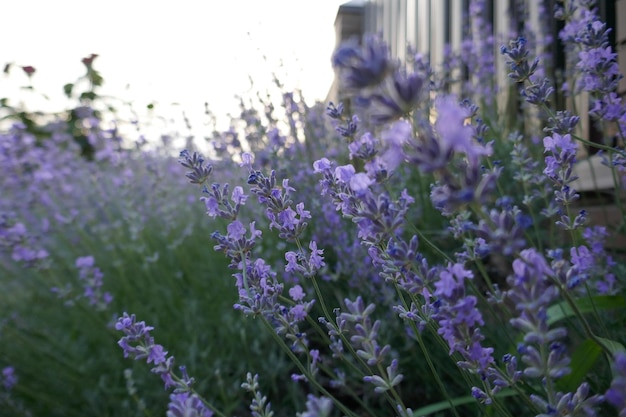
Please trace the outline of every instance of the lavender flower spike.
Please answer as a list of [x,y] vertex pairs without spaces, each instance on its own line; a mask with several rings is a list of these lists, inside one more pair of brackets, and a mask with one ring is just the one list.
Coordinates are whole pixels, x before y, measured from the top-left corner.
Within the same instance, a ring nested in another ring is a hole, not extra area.
[[188,378],[183,368],[183,379],[176,377],[173,370],[174,361],[174,357],[168,356],[162,345],[155,344],[154,340],[150,333],[154,328],[146,325],[143,321],[137,323],[135,314],[129,315],[125,313],[117,321],[115,325],[115,330],[122,331],[125,335],[118,341],[118,345],[124,350],[124,357],[130,357],[136,360],[146,359],[147,364],[152,363],[156,365],[150,370],[154,373],[158,374],[164,382],[166,388],[174,387],[176,392],[187,392],[194,379]]
[[95,261],[93,256],[78,257],[75,262],[75,266],[79,269],[79,278],[83,283],[84,292],[83,295],[88,301],[90,305],[100,310],[104,310],[113,299],[112,295],[108,292],[102,292],[103,279],[104,275],[100,269],[95,265]]
[[614,358],[613,369],[614,377],[610,387],[605,394],[606,401],[615,407],[619,412],[619,417],[626,417],[626,353],[620,352],[615,354]]
[[18,382],[18,378],[15,374],[15,369],[11,366],[3,368],[1,374],[0,381],[3,387],[6,391],[10,391]]
[[469,110],[461,106],[455,96],[447,96],[436,99],[435,106],[437,111],[438,117],[435,123],[435,128],[441,139],[442,145],[446,151],[451,149],[457,152],[465,154],[471,161],[475,162],[483,155],[491,155],[493,149],[488,145],[486,146],[474,141],[474,128],[470,125],[466,125],[465,120],[471,116]]
[[115,329],[124,333],[125,335],[117,344],[124,350],[124,357],[130,357],[136,360],[146,359],[148,363],[153,363],[156,365],[165,361],[167,352],[163,350],[163,347],[154,343],[154,340],[150,333],[154,328],[146,325],[143,321],[137,323],[135,314],[129,316],[126,312],[117,321],[115,325]]
[[306,411],[302,413],[297,413],[296,416],[299,417],[327,417],[331,415],[332,407],[332,402],[329,398],[323,397],[318,398],[313,396],[309,394],[307,397],[306,406]]
[[364,41],[364,46],[360,47],[356,41],[348,42],[342,45],[337,49],[332,58],[332,65],[339,70],[345,87],[352,90],[358,90],[369,86],[373,86],[379,84],[383,80],[390,70],[392,66],[389,56],[389,51],[387,45],[377,36],[368,36]]
[[202,401],[197,395],[184,392],[182,393],[174,393],[170,395],[170,401],[166,415],[166,417],[211,417],[214,413],[206,407]]
[[494,361],[492,354],[494,349],[490,347],[483,347],[481,343],[484,339],[479,326],[485,325],[481,313],[477,307],[477,297],[466,294],[466,279],[473,279],[473,273],[465,268],[461,263],[450,264],[440,272],[439,279],[435,284],[436,289],[434,293],[442,303],[434,317],[439,325],[438,332],[446,341],[450,349],[449,354],[451,355],[455,352],[459,352],[463,357],[465,361],[457,363],[460,367],[485,372]]
[[208,179],[213,170],[212,165],[203,163],[206,161],[198,152],[194,152],[191,156],[188,150],[183,150],[180,154],[179,163],[183,166],[192,170],[184,175],[191,181],[189,182],[200,185],[205,183]]

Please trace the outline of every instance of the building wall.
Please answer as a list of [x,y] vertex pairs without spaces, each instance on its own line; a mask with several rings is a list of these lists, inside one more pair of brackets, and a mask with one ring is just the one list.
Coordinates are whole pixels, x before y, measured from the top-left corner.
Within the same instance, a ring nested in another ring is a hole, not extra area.
[[467,8],[467,0],[369,0],[365,8],[365,31],[372,33],[381,33],[384,39],[388,42],[393,56],[403,59],[406,57],[407,47],[410,46],[420,53],[430,56],[432,63],[439,63],[443,58],[443,51],[445,43],[449,43],[454,47],[460,47],[462,36],[463,10]]

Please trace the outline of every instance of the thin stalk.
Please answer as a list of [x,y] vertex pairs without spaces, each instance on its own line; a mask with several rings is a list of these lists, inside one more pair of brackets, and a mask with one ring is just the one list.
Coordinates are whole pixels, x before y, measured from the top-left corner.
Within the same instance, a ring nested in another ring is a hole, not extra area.
[[[375,413],[366,402],[363,401],[362,396],[357,394],[348,384],[341,386],[342,392],[346,392],[353,399],[368,413],[366,414],[374,417]],[[333,372],[321,363],[319,363],[318,366],[321,369],[329,376],[333,376]]]
[[[413,331],[416,337],[421,350],[426,360],[430,370],[441,392],[449,404],[455,416],[460,417],[453,402],[446,389],[429,354],[421,334],[414,321],[412,319],[410,322]],[[407,309],[408,305],[401,293],[400,288],[396,285],[394,285],[397,293],[405,309]],[[419,307],[419,302],[415,304]]]
[[556,282],[561,294],[571,308],[575,315],[580,321],[582,325],[587,336],[590,338],[602,348],[609,357],[612,355],[612,351],[607,347],[603,341],[599,339],[597,335],[593,331],[582,313],[578,308],[575,301],[564,286],[557,282]]
[[[361,375],[365,376],[368,374],[372,375],[374,372],[366,362],[357,354],[349,340],[346,339],[345,335],[341,332],[337,332],[342,341],[349,351],[352,356],[361,364],[366,371],[367,369],[367,374],[362,371],[363,370],[358,370]],[[331,318],[326,307],[318,284],[314,276],[310,279],[313,283],[317,298],[319,299],[325,316],[332,324]],[[382,393],[390,402],[393,406],[393,401],[389,396],[388,392]]]
[[277,335],[270,323],[269,323],[265,317],[261,316],[261,321],[273,338],[303,374],[307,376],[307,380],[321,393],[331,399],[342,412],[347,416],[358,417],[357,415],[329,392],[317,381],[313,377],[309,371],[300,361],[287,345],[284,342],[281,337]]

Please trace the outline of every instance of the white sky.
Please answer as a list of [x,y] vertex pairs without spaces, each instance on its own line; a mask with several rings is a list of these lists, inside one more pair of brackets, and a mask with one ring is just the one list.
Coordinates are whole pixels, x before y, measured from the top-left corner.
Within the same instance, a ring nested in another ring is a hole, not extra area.
[[[153,101],[159,102],[161,111],[172,108],[170,103],[177,102],[185,109],[193,122],[195,117],[201,117],[206,101],[214,113],[222,115],[236,110],[235,94],[244,94],[251,88],[247,77],[252,75],[257,89],[264,90],[263,84],[270,84],[272,70],[277,70],[288,87],[301,87],[308,102],[325,98],[333,77],[330,60],[335,41],[334,22],[338,7],[347,0],[151,0],[3,0],[0,10],[0,26],[4,35],[0,49],[0,66],[10,61],[19,66],[32,65],[37,69],[32,82],[37,91],[50,96],[53,104],[62,103],[62,85],[73,81],[84,73],[82,58],[94,53],[99,54],[94,64],[106,81],[101,92],[126,99],[132,98],[139,108]],[[17,86],[26,84],[26,76],[14,67],[10,77],[0,76],[0,97],[14,97]],[[25,102],[30,103],[35,99],[26,97]],[[283,69],[278,68],[282,59]]]

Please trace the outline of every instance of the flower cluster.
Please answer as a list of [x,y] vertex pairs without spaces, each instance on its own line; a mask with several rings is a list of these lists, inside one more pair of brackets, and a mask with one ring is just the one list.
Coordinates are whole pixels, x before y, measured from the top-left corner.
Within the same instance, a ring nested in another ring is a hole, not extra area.
[[46,250],[38,246],[33,236],[28,232],[27,228],[23,223],[19,222],[12,216],[0,213],[0,250],[9,253],[12,260],[28,266],[44,266],[43,262],[49,255]]
[[84,292],[83,296],[87,299],[90,305],[99,308],[105,308],[111,302],[113,298],[110,292],[102,292],[102,288],[103,283],[102,279],[104,275],[99,268],[95,265],[95,261],[93,256],[87,256],[76,259],[76,266],[79,270],[79,280],[83,281]]
[[114,298],[110,292],[102,290],[104,273],[95,264],[95,260],[93,256],[84,256],[76,259],[75,266],[79,271],[79,279],[83,288],[83,293],[72,296],[73,292],[73,285],[69,283],[62,287],[52,287],[51,291],[56,294],[60,298],[65,300],[65,305],[72,306],[80,299],[86,299],[89,305],[98,310],[105,310]]
[[14,367],[8,366],[3,368],[1,373],[1,377],[0,381],[5,391],[9,391],[13,389],[13,388],[18,382],[18,378],[15,372]]
[[460,264],[454,264],[447,267],[440,272],[439,279],[435,284],[436,289],[434,294],[441,302],[433,317],[439,325],[438,331],[447,343],[450,349],[450,356],[455,352],[460,352],[464,360],[459,363],[460,367],[473,370],[483,374],[493,361],[493,347],[483,347],[481,343],[484,339],[479,327],[485,324],[480,312],[477,307],[477,297],[466,293],[466,286],[465,280],[474,278],[472,272],[467,270]]
[[613,379],[610,387],[605,394],[606,400],[618,410],[619,410],[619,417],[622,417],[626,415],[626,354],[620,352],[615,354],[613,368],[615,377]]
[[[247,229],[239,220],[235,220],[240,208],[246,201],[248,197],[240,186],[235,187],[231,199],[235,203],[234,207],[225,197],[229,185],[212,184],[212,192],[205,190],[211,197],[203,197],[208,210],[207,214],[213,217],[218,216],[232,220],[227,226],[227,235],[215,231],[211,237],[218,242],[214,247],[216,251],[225,253],[230,260],[230,267],[239,271],[234,274],[239,295],[239,301],[234,307],[247,315],[261,316],[268,320],[278,334],[284,336],[295,352],[308,352],[308,342],[306,335],[299,329],[299,323],[304,321],[314,304],[314,300],[307,301],[301,286],[297,284],[288,290],[292,300],[286,305],[281,302],[284,284],[264,259],[255,257],[253,251],[263,233],[255,227],[255,221],[249,224],[250,235],[246,237]],[[241,166],[250,171],[247,182],[251,187],[250,192],[255,194],[259,203],[264,207],[270,230],[274,228],[278,229],[280,238],[290,242],[298,242],[307,225],[306,219],[311,217],[309,211],[305,210],[303,202],[296,204],[295,210],[290,196],[295,190],[285,178],[278,187],[275,170],[267,177],[260,171],[253,169],[254,155],[250,153],[243,153]],[[314,277],[324,265],[323,250],[318,249],[315,241],[310,241],[308,257],[300,245],[299,252],[289,251],[285,253],[285,273],[307,278]],[[181,164],[188,168],[202,166],[204,159],[195,152],[193,157],[188,157],[189,152],[182,152]],[[206,176],[200,183],[206,182],[211,170],[205,169]]]
[[[377,36],[366,36],[363,48],[355,41],[343,44],[335,52],[332,59],[333,67],[339,71],[343,88],[354,96],[358,105],[367,110],[368,118],[376,124],[382,124],[398,118],[412,111],[419,102],[427,96],[426,74],[422,71],[408,72],[390,59],[388,46]],[[355,132],[357,119],[352,118],[352,122],[347,128],[341,128],[341,136],[352,136]],[[342,107],[333,105],[328,108],[330,116],[334,119],[341,119]]]
[[[570,58],[576,71],[573,88],[574,93],[584,91],[589,93],[591,98],[589,113],[594,119],[615,125],[618,136],[623,140],[626,129],[626,105],[616,91],[620,80],[624,75],[620,73],[617,57],[610,44],[609,35],[610,30],[604,22],[600,21],[598,11],[593,2],[578,0],[557,7],[557,13],[566,22],[559,35],[569,52]],[[611,145],[611,143],[605,138],[604,145]]]
[[129,315],[125,313],[115,322],[115,330],[123,332],[124,336],[118,341],[118,345],[124,350],[124,357],[129,357],[135,360],[143,360],[154,365],[151,371],[160,376],[166,388],[173,388],[167,413],[167,417],[180,417],[192,415],[202,417],[209,417],[214,414],[211,410],[191,389],[194,379],[189,376],[184,366],[180,366],[181,377],[177,376],[174,371],[174,356],[169,356],[163,346],[155,343],[154,339],[150,333],[155,328],[147,325],[143,321],[137,322],[135,314]]

